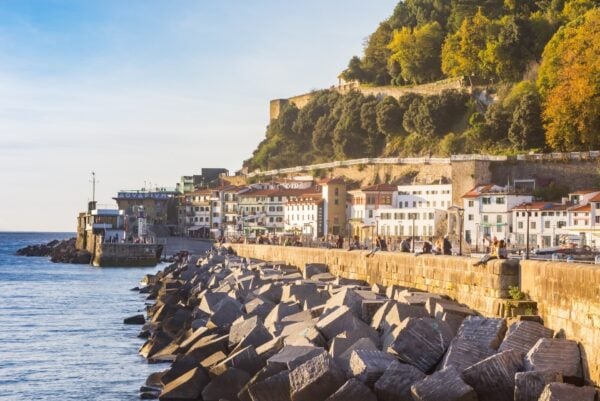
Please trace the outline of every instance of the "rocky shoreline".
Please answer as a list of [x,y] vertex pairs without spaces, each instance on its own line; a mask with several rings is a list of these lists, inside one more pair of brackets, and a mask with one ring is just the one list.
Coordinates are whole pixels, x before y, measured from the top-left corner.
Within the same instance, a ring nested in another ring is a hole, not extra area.
[[75,245],[76,243],[76,239],[75,237],[65,240],[54,240],[44,244],[32,245],[17,250],[16,254],[20,256],[35,257],[50,257],[50,260],[54,263],[89,264],[92,256],[90,252],[83,250],[77,250]]
[[[196,265],[173,264],[155,275],[146,275],[142,290],[155,303],[147,308],[147,320],[140,335],[148,338],[139,353],[151,363],[171,363],[168,368],[150,375],[141,390],[141,398],[180,401],[338,401],[514,401],[595,401],[598,396],[596,388],[585,384],[582,356],[577,342],[560,337],[537,321],[483,317],[466,307],[439,295],[398,287],[367,286],[362,282],[332,276],[324,265],[310,264],[301,273],[297,268],[276,263],[239,258],[224,248],[200,259]],[[134,316],[128,323],[143,323],[145,316]]]

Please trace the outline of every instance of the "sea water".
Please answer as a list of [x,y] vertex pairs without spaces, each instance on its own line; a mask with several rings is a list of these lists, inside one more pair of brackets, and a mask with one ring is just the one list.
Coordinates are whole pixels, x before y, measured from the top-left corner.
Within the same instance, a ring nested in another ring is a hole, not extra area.
[[97,268],[89,265],[55,264],[45,257],[30,257],[16,256],[14,251],[24,246],[73,237],[71,233],[0,233],[0,400],[78,400],[109,400],[114,401],[139,399],[139,388],[151,372],[167,369],[168,365],[150,365],[136,353],[144,340],[137,338],[141,326],[123,325],[125,317],[143,312],[145,300],[143,295],[129,289],[138,285],[143,275],[156,272],[161,266],[154,268]]

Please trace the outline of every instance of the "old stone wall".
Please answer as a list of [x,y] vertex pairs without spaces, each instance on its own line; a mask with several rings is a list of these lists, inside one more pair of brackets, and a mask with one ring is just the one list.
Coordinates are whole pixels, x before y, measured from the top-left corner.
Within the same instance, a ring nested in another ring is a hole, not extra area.
[[546,326],[553,329],[559,334],[580,342],[587,377],[596,383],[600,383],[600,270],[597,266],[582,264],[533,261],[521,261],[521,290],[529,295],[532,299],[538,303],[538,310],[543,319]]
[[499,299],[508,297],[509,286],[518,286],[518,264],[510,261],[493,261],[484,266],[472,266],[473,259],[462,257],[431,256],[386,252],[378,252],[367,258],[368,251],[356,251],[260,245],[232,244],[233,249],[241,256],[285,263],[303,269],[307,263],[322,263],[328,266],[332,274],[347,278],[364,280],[370,284],[398,285],[445,295],[476,310],[483,315],[496,316]]
[[151,244],[134,244],[112,243],[97,243],[96,253],[93,255],[93,266],[155,266],[158,260],[157,256],[157,245]]
[[567,160],[545,161],[519,161],[509,160],[502,162],[494,162],[490,164],[490,177],[492,181],[499,184],[503,184],[516,179],[536,179],[539,186],[543,181],[547,182],[551,180],[562,186],[566,187],[572,191],[581,189],[585,189],[598,186],[600,175],[600,162],[596,159],[590,160]]

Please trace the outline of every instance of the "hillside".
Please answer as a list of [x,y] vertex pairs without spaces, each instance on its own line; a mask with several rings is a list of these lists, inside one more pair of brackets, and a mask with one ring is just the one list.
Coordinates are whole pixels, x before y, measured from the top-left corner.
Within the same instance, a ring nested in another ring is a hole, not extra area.
[[[390,18],[382,22],[367,40],[362,57],[352,57],[348,67],[340,75],[345,81],[359,82],[362,88],[381,85],[396,86],[423,84],[446,78],[462,78],[469,91],[451,90],[432,95],[411,93],[395,98],[368,95],[366,90],[345,92],[328,90],[315,92],[301,109],[290,103],[281,105],[277,118],[271,120],[264,139],[244,165],[249,168],[271,169],[336,159],[382,156],[444,155],[465,153],[511,154],[533,150],[554,151],[590,150],[600,148],[600,56],[600,8],[595,0],[539,0],[528,2],[509,0],[407,0],[397,5]],[[497,99],[489,106],[480,100],[482,96]]]

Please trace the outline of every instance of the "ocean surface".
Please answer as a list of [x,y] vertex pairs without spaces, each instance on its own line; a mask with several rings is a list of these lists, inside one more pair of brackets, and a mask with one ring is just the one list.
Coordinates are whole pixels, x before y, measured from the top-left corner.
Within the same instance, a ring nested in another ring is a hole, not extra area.
[[154,272],[161,268],[97,268],[87,265],[53,264],[46,258],[16,256],[15,251],[23,246],[72,237],[71,233],[0,233],[0,400],[81,400],[139,400],[139,389],[149,374],[168,367],[168,365],[149,365],[136,353],[144,340],[137,338],[141,326],[123,325],[123,318],[144,311],[144,296],[130,289],[138,285],[143,275]]

